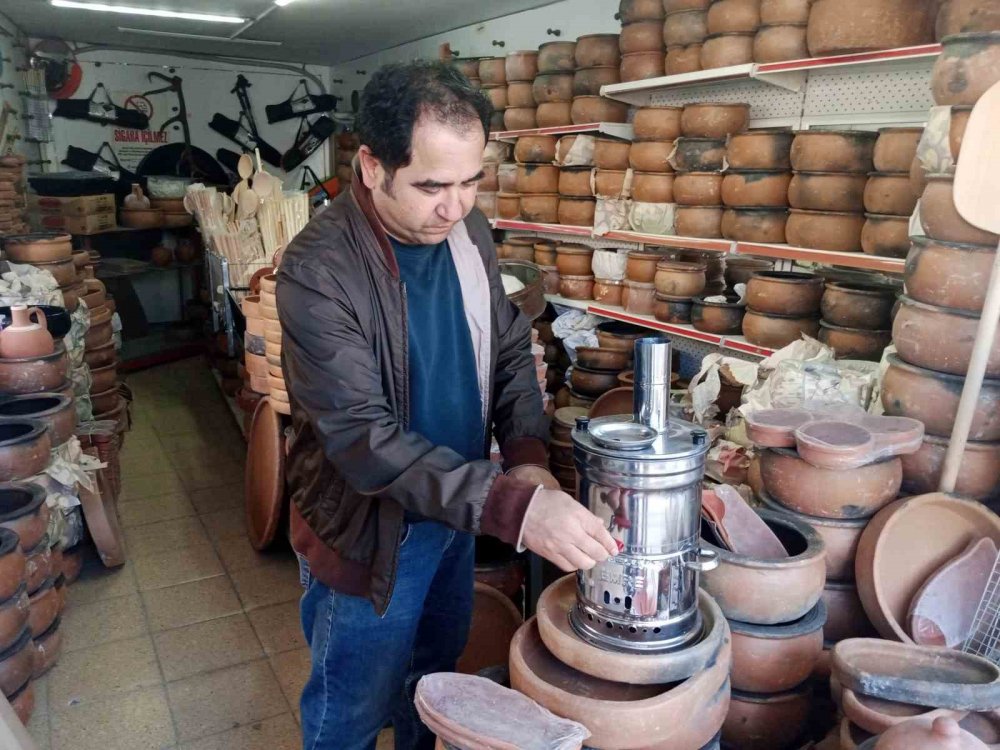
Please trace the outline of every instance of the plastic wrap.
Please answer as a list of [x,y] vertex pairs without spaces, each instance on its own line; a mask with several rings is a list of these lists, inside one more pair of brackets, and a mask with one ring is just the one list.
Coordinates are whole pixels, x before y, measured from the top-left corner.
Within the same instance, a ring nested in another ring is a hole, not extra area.
[[577,135],[572,139],[572,144],[567,151],[565,144],[569,137],[562,138],[557,142],[555,159],[555,163],[560,166],[592,166],[594,162],[595,137],[587,135]]
[[592,268],[595,278],[619,281],[624,280],[628,256],[628,250],[612,250],[595,249],[592,259]]
[[630,201],[625,199],[610,199],[597,197],[595,204],[594,235],[600,236],[613,231],[625,231],[629,229],[629,222],[628,218]]
[[648,203],[632,201],[629,211],[629,222],[633,231],[656,235],[672,235],[674,231],[674,220],[676,204],[670,203]]
[[579,750],[590,734],[582,724],[556,716],[526,696],[478,676],[453,673],[438,673],[422,677],[417,686],[415,704],[421,719],[446,745],[461,750]]

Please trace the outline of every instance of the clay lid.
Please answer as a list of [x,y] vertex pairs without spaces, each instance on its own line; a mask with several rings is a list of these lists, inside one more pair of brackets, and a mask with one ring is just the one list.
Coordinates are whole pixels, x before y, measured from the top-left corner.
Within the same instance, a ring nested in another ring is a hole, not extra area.
[[249,432],[245,478],[245,507],[248,536],[253,547],[258,550],[266,549],[272,542],[278,527],[283,508],[285,483],[284,470],[285,453],[282,419],[266,398],[262,398],[257,406]]
[[876,750],[987,750],[987,745],[968,732],[964,731],[954,719],[943,717],[932,719],[914,719],[891,728],[883,734],[875,745]]

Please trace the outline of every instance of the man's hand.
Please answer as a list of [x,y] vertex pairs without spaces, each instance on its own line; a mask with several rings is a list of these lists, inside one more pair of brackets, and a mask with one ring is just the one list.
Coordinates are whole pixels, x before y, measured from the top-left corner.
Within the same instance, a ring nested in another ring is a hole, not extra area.
[[598,518],[570,496],[560,490],[540,489],[530,504],[525,515],[521,542],[524,546],[545,558],[566,572],[591,569],[597,564],[618,553],[618,549],[614,540]]
[[529,464],[516,467],[508,472],[508,476],[518,480],[537,485],[541,485],[544,489],[557,490],[561,489],[558,480],[546,469],[540,466]]

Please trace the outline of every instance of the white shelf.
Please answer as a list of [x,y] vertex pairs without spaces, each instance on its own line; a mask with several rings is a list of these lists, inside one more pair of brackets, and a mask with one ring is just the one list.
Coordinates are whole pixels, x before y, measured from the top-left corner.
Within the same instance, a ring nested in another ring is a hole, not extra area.
[[490,134],[490,140],[507,141],[514,141],[519,137],[541,135],[565,135],[591,133],[600,134],[631,141],[634,133],[632,124],[626,123],[617,123],[602,122],[574,125],[494,132]]

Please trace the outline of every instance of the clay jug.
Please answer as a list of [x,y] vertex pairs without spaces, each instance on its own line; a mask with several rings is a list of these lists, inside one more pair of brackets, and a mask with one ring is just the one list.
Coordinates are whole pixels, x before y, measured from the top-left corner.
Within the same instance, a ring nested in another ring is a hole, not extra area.
[[876,750],[987,750],[988,746],[973,735],[965,731],[952,718],[940,717],[932,721],[925,719],[916,719],[894,726],[882,734],[875,746]]
[[145,196],[141,187],[138,183],[133,183],[131,187],[131,193],[124,198],[124,207],[129,210],[150,209],[150,200]]
[[[7,359],[45,356],[54,352],[54,342],[48,331],[44,313],[37,307],[28,308],[23,305],[16,305],[11,307],[12,324],[0,332],[0,357]],[[39,322],[32,322],[32,315],[36,315]]]

